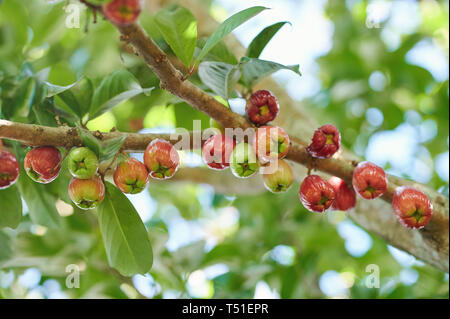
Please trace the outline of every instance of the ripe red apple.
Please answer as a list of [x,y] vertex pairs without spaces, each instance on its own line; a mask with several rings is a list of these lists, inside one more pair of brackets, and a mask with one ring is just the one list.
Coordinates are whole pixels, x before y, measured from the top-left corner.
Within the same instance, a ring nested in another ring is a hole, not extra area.
[[257,129],[253,138],[252,145],[258,157],[261,158],[265,161],[276,159],[281,159],[285,157],[289,151],[290,144],[290,140],[288,135],[283,129],[279,127],[269,126],[264,126]]
[[279,110],[279,106],[278,102],[276,98],[270,91],[264,90],[259,90],[251,95],[247,102],[246,107],[246,111],[247,115],[251,122],[258,125],[263,125],[275,119],[278,114]]
[[19,176],[20,172],[20,165],[16,158],[14,154],[7,150],[3,148],[0,139],[0,190],[7,188],[14,184],[17,180]]
[[133,23],[136,21],[141,11],[141,6],[139,0],[113,0],[101,6],[103,7],[103,12],[106,18],[112,22],[121,25],[125,25]]
[[276,165],[276,169],[273,173],[269,174],[263,174],[263,178],[265,187],[270,191],[274,193],[278,193],[287,191],[290,187],[294,181],[294,177],[292,169],[290,165],[284,160],[281,159],[274,161]]
[[149,177],[148,171],[145,165],[139,161],[133,158],[128,158],[118,164],[114,173],[114,181],[116,186],[124,193],[135,194],[139,193],[146,187]]
[[33,180],[40,183],[46,184],[51,182],[56,179],[59,174],[61,167],[61,152],[56,148],[52,146],[35,147],[27,153],[24,160],[24,168],[28,176]]
[[202,156],[205,163],[211,168],[217,170],[223,170],[229,167],[230,163],[229,162],[230,156],[235,146],[234,140],[222,134],[217,134],[219,135],[214,135],[207,139],[202,148]]
[[373,199],[377,198],[381,196],[385,193],[387,189],[388,181],[386,174],[382,168],[372,163],[366,161],[358,164],[354,170],[352,182],[354,190],[362,197],[366,199]]
[[327,124],[322,126],[316,130],[312,139],[312,143],[308,146],[307,150],[311,156],[318,158],[329,158],[339,150],[340,146],[340,140],[341,138],[339,130],[332,124]]
[[322,212],[328,209],[332,204],[336,196],[334,189],[329,183],[317,175],[310,175],[304,179],[300,187],[299,195],[301,201],[305,208],[312,212]]
[[394,194],[392,204],[393,209],[398,219],[403,226],[414,229],[420,229],[426,226],[432,217],[433,209],[432,203],[426,195],[420,191],[411,187],[404,186],[397,188]]
[[69,196],[76,206],[84,210],[96,208],[104,199],[105,195],[105,187],[102,181],[97,175],[89,179],[83,179],[73,178],[69,185],[68,192]]
[[180,162],[178,153],[172,144],[163,139],[158,138],[152,141],[147,147],[144,153],[144,162],[146,166],[150,173],[150,176],[156,179],[167,179],[173,176],[177,170]]
[[346,211],[355,207],[356,203],[356,196],[355,192],[352,187],[348,185],[345,181],[337,177],[333,176],[328,181],[335,191],[336,197],[332,204],[332,208],[336,210]]

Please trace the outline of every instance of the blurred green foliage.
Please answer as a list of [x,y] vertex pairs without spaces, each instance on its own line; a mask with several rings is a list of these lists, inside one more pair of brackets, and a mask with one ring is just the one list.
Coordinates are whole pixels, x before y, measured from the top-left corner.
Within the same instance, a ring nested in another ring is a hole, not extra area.
[[[370,235],[372,242],[369,250],[360,256],[352,256],[337,225],[349,222],[342,211],[319,215],[309,213],[299,204],[296,184],[288,193],[276,196],[269,193],[251,196],[215,193],[208,185],[185,184],[156,185],[148,187],[155,207],[147,207],[152,216],[145,221],[153,248],[154,266],[147,277],[139,277],[151,291],[148,295],[155,298],[174,297],[252,298],[258,283],[265,282],[283,298],[328,298],[321,287],[321,276],[328,271],[337,271],[347,287],[338,297],[361,298],[448,298],[448,275],[418,261],[405,265],[397,261],[381,238]],[[107,131],[113,127],[123,131],[138,131],[143,128],[168,127],[183,127],[192,130],[192,119],[200,119],[203,128],[209,127],[209,118],[159,88],[158,80],[129,47],[119,40],[119,34],[110,24],[100,20],[97,24],[87,23],[87,13],[83,8],[79,28],[67,28],[65,24],[69,12],[63,12],[65,0],[49,4],[43,0],[5,0],[0,6],[0,114],[10,115],[17,121],[29,121],[55,125],[54,110],[43,101],[39,71],[47,69],[47,82],[64,87],[86,75],[97,88],[105,77],[117,70],[125,69],[132,73],[142,88],[155,88],[149,96],[140,93],[86,124],[89,128]],[[425,120],[434,120],[438,129],[437,135],[423,144],[433,158],[448,150],[448,80],[438,83],[426,69],[405,63],[405,54],[421,40],[430,38],[444,46],[448,56],[448,2],[425,1],[420,3],[422,21],[417,32],[403,36],[400,45],[391,53],[381,39],[381,28],[368,28],[365,23],[368,1],[358,1],[350,7],[346,1],[328,1],[326,15],[334,25],[333,47],[330,52],[318,60],[323,90],[319,94],[305,102],[316,115],[333,122],[342,128],[343,144],[361,154],[371,135],[378,131],[394,129],[405,121],[405,112],[414,110]],[[0,297],[51,296],[46,285],[54,280],[58,282],[62,293],[71,298],[107,297],[112,298],[132,298],[140,296],[133,287],[136,283],[108,266],[97,219],[93,213],[82,212],[70,206],[66,190],[71,176],[63,167],[61,176],[43,191],[25,181],[20,181],[17,186],[24,193],[31,193],[36,206],[55,201],[60,223],[57,228],[47,228],[31,223],[40,216],[30,205],[18,229],[0,229]],[[150,14],[144,11],[140,20],[144,27],[163,49],[170,52]],[[381,289],[370,289],[365,286],[367,276],[366,267],[372,263],[380,267]],[[81,271],[81,286],[77,289],[66,288],[66,266],[76,264]],[[29,268],[38,268],[42,276],[33,287],[27,288],[18,278]],[[377,127],[371,126],[363,115],[368,107],[377,107],[383,114],[384,121]],[[382,92],[371,89],[367,81],[375,71],[380,71],[388,82]],[[227,51],[211,50],[206,59],[221,61],[215,54],[222,52],[222,60],[231,63],[239,61]],[[177,232],[184,231],[189,243],[180,247],[170,242]],[[448,184],[435,173],[428,184],[436,189]],[[357,116],[350,110],[353,102],[362,103],[364,110]],[[412,283],[402,280],[405,269],[418,276]],[[226,270],[215,276],[207,274],[216,266]],[[22,159],[24,152],[17,143],[10,143]],[[202,88],[208,89],[195,75],[191,80]],[[47,198],[41,198],[32,192],[44,192]],[[17,104],[10,113],[12,100]]]

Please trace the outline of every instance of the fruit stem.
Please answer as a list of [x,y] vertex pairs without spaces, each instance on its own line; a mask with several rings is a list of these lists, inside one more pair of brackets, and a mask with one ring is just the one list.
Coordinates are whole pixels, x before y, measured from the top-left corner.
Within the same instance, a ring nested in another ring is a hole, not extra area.
[[57,168],[61,166],[64,161],[67,157],[69,153],[71,148],[67,147],[65,149],[66,151],[62,158],[61,159],[56,166],[52,169],[52,173],[54,173],[57,169]]
[[189,69],[187,73],[183,76],[181,80],[184,82],[185,81],[194,73],[195,69],[195,65],[192,65]]
[[100,175],[103,181],[106,174],[112,167],[112,166],[116,161],[119,155],[123,152],[122,148],[117,151],[112,160],[103,172],[100,172]]

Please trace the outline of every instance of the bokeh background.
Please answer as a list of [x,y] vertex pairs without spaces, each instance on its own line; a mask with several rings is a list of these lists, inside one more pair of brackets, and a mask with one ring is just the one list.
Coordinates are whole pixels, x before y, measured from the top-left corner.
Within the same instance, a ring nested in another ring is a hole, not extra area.
[[[342,212],[331,212],[320,216],[306,211],[297,199],[298,182],[288,193],[276,196],[269,193],[216,192],[211,185],[186,181],[165,184],[151,183],[149,191],[129,197],[148,228],[154,248],[154,266],[148,274],[125,278],[108,267],[95,216],[75,210],[62,199],[55,203],[64,221],[62,229],[54,230],[32,224],[27,217],[17,230],[0,230],[0,239],[8,240],[9,247],[0,245],[0,297],[33,298],[307,298],[448,298],[448,275],[391,246],[356,225]],[[272,76],[321,123],[333,122],[341,129],[344,146],[357,154],[383,167],[391,174],[422,182],[448,196],[449,166],[449,1],[328,0],[278,0],[274,1],[198,0],[219,23],[230,15],[253,5],[272,7],[237,29],[233,34],[246,46],[266,26],[279,21],[289,21],[264,50],[261,58],[285,64],[300,64],[303,77],[282,70]],[[81,5],[81,28],[66,28],[65,1],[19,0],[0,0],[0,74],[17,74],[26,62],[35,72],[49,67],[49,82],[59,85],[69,85],[83,74],[98,80],[120,67],[130,69],[145,87],[158,85],[157,79],[134,55],[121,45],[117,31],[103,20],[85,30],[86,13]],[[199,119],[207,127],[209,119],[157,88],[150,96],[138,96],[119,105],[115,109],[88,123],[89,129],[107,131],[114,127],[122,131],[171,132],[177,127],[192,128],[192,119]],[[81,271],[81,287],[73,290],[66,287],[66,267],[69,263],[77,265]],[[150,3],[139,20],[163,48],[164,43],[151,21],[154,5]],[[380,288],[372,289],[365,286],[368,265],[376,265],[380,272]],[[199,153],[185,153],[182,166],[189,168],[202,167]]]

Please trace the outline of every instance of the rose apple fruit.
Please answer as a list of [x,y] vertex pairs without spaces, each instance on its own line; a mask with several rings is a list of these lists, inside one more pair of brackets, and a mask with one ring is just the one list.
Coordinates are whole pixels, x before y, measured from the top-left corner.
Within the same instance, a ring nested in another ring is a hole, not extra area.
[[57,178],[59,174],[61,167],[61,158],[62,160],[61,152],[56,148],[52,146],[43,146],[34,148],[27,153],[24,160],[24,168],[28,176],[33,180],[40,183],[46,184],[51,182]]
[[311,156],[322,159],[329,158],[333,155],[339,150],[340,146],[340,142],[341,138],[339,130],[332,124],[327,124],[322,126],[315,131],[312,139],[312,143],[308,146],[307,150]]
[[332,209],[337,210],[346,211],[355,207],[356,203],[356,194],[352,187],[348,185],[345,181],[337,177],[333,176],[328,181],[335,191],[336,197],[332,204]]
[[336,197],[335,189],[326,181],[317,175],[310,175],[304,179],[300,187],[299,196],[301,201],[305,208],[312,212],[316,212],[320,213],[328,209],[332,204]]
[[252,145],[258,157],[265,161],[269,161],[273,159],[281,159],[285,157],[289,151],[290,144],[290,140],[288,135],[283,129],[279,127],[269,126],[264,126],[257,129],[254,135]]
[[422,192],[411,187],[404,186],[397,188],[394,194],[392,204],[393,209],[400,223],[406,227],[414,229],[420,229],[426,226],[432,217],[433,211],[433,207],[431,202],[427,196]]
[[277,165],[276,169],[273,173],[269,174],[263,174],[264,185],[270,192],[274,193],[278,193],[287,191],[290,187],[294,181],[294,177],[292,169],[290,165],[284,160],[280,159],[281,160],[276,160],[276,165]]
[[94,176],[97,172],[99,163],[96,155],[93,151],[86,147],[79,147],[71,150],[68,156],[68,166],[69,170],[73,177],[81,179],[88,179]]
[[250,121],[257,125],[263,125],[275,119],[278,114],[279,110],[279,106],[278,102],[276,98],[270,91],[264,90],[259,90],[251,95],[247,101],[246,108],[246,113]]
[[178,153],[174,146],[165,140],[160,138],[158,138],[149,143],[144,153],[144,162],[146,166],[150,173],[150,176],[156,179],[167,179],[173,176],[177,170],[179,166],[180,161]]
[[105,197],[105,187],[103,182],[97,175],[89,179],[83,179],[73,178],[69,185],[68,192],[69,196],[76,206],[84,210],[93,209],[99,205],[103,201]]
[[256,155],[250,145],[244,142],[240,142],[242,143],[237,144],[232,153],[230,157],[230,168],[233,174],[234,175],[239,178],[247,178],[251,176],[257,172],[259,168],[259,164]]
[[230,156],[235,146],[234,140],[222,134],[217,134],[219,135],[214,135],[207,139],[202,148],[202,157],[206,165],[211,168],[215,170],[223,170],[229,167],[230,163],[229,162]]
[[377,198],[381,196],[385,193],[387,189],[388,181],[386,174],[382,168],[372,163],[366,161],[358,164],[354,170],[353,175],[352,182],[354,190],[362,197],[366,199],[373,199]]
[[119,163],[116,168],[113,176],[115,184],[123,193],[132,194],[136,194],[141,192],[146,186],[148,182],[149,178],[149,174],[147,169],[145,165],[139,161],[133,158],[127,158],[127,159]]

